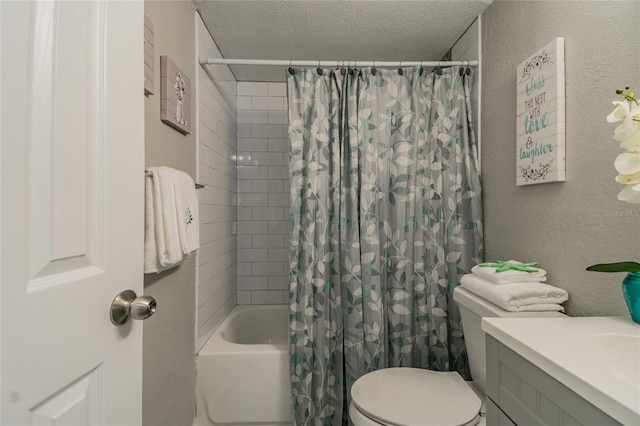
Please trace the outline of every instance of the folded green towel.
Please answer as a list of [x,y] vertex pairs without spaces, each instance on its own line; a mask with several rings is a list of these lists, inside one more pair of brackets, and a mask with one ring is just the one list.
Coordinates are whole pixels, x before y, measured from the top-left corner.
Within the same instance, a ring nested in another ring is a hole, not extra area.
[[522,263],[513,263],[502,261],[498,261],[494,263],[481,263],[477,266],[484,267],[488,267],[495,268],[497,273],[504,272],[511,270],[532,273],[536,273],[540,270],[532,267],[538,266],[538,262]]

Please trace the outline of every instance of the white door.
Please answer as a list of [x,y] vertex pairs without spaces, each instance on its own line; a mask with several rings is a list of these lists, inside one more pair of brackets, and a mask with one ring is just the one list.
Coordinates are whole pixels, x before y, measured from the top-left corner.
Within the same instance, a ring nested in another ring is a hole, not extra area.
[[0,1],[1,111],[0,115],[1,201],[1,425],[136,425],[141,423],[142,322],[136,321],[116,328],[110,321],[110,304],[117,293],[128,288],[142,294],[144,163],[143,52],[143,3],[139,1],[4,1]]

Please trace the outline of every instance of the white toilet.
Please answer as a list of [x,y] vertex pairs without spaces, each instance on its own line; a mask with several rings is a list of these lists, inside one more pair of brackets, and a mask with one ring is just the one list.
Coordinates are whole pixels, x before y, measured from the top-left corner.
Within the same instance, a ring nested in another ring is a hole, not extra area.
[[508,312],[458,286],[454,291],[454,300],[459,305],[473,382],[465,382],[457,372],[438,372],[413,368],[393,368],[383,369],[364,375],[355,382],[351,390],[351,404],[349,408],[350,418],[354,426],[460,426],[485,425],[484,400],[486,393],[485,336],[481,328],[481,317],[545,317],[564,316],[558,312]]

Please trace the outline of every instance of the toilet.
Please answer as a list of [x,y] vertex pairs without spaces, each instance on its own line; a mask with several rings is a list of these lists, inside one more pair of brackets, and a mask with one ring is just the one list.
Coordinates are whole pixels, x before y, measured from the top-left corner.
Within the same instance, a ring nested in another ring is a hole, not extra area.
[[564,315],[558,312],[509,312],[458,286],[454,291],[454,301],[459,305],[473,382],[466,382],[457,372],[439,372],[414,368],[390,368],[374,371],[359,378],[351,387],[351,403],[349,409],[349,416],[354,426],[462,426],[485,425],[484,400],[486,393],[485,336],[481,328],[481,317],[556,317]]

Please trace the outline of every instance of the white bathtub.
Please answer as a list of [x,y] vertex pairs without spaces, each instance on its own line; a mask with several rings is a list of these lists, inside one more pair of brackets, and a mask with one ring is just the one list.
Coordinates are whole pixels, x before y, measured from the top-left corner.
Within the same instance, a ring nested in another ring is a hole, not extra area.
[[218,425],[292,425],[292,398],[290,380],[288,336],[288,305],[246,305],[236,307],[222,323],[197,355],[197,413],[195,426]]

